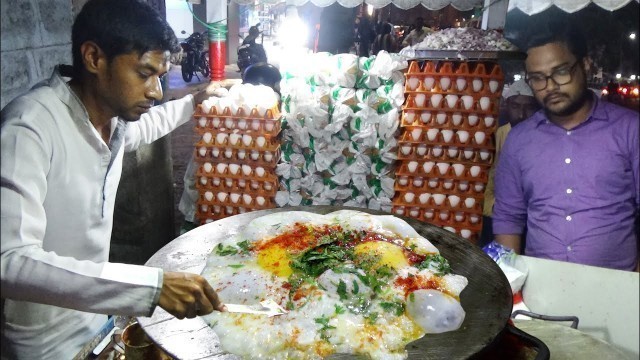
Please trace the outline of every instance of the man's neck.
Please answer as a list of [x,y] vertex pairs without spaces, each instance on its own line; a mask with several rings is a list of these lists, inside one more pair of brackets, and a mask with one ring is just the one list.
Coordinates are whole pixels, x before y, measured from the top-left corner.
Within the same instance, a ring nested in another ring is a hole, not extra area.
[[550,121],[555,124],[567,130],[571,130],[587,120],[592,107],[594,101],[593,97],[588,94],[585,94],[585,98],[582,104],[575,111],[570,114],[566,115],[558,115],[546,113]]
[[80,100],[86,109],[89,116],[89,120],[100,135],[105,143],[109,144],[111,133],[111,122],[112,116],[109,111],[105,110],[103,105],[99,102],[97,94],[94,88],[86,86],[84,82],[72,79],[69,84],[72,90]]

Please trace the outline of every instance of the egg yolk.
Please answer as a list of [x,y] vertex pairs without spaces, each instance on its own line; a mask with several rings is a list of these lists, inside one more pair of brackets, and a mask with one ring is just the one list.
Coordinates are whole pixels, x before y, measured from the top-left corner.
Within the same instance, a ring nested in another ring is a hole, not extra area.
[[262,268],[280,277],[289,277],[293,272],[290,266],[290,261],[286,249],[277,245],[273,245],[262,249],[257,255],[257,262]]
[[377,268],[383,266],[387,266],[397,270],[409,265],[402,248],[386,241],[368,241],[355,246],[354,251],[355,257],[362,256],[372,257],[378,260],[373,267]]

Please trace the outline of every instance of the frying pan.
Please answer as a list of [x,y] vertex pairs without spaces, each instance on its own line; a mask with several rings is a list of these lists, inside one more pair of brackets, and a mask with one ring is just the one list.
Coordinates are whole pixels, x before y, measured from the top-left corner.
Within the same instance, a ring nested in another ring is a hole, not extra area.
[[[406,349],[410,359],[466,359],[478,354],[486,347],[506,328],[512,309],[512,292],[506,277],[495,262],[469,241],[439,227],[409,218],[397,216],[411,225],[418,233],[432,242],[449,262],[453,273],[465,276],[470,282],[460,295],[460,302],[467,315],[459,331],[428,335],[407,345]],[[324,206],[292,207],[264,210],[237,215],[201,226],[175,239],[161,249],[149,259],[146,265],[158,267],[168,270],[201,273],[209,254],[218,242],[236,234],[253,219],[270,214],[285,211],[305,211],[320,214],[346,209],[364,212],[374,215],[390,215],[383,212],[359,208]],[[179,320],[158,307],[150,318],[141,317],[137,319],[149,336],[167,353],[178,359],[236,359],[240,357],[222,352],[216,333],[200,318]],[[356,359],[354,355],[336,354],[330,359]]]

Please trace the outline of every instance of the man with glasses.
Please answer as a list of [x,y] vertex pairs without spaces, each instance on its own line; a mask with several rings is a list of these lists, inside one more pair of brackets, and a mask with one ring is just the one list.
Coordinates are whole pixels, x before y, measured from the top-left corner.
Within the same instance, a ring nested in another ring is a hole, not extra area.
[[586,40],[576,29],[576,25],[566,22],[562,24],[551,24],[531,38],[527,51],[526,68],[526,80],[543,109],[512,129],[502,150],[496,172],[493,226],[496,241],[519,252],[522,232],[526,224],[527,232],[525,255],[623,270],[637,270],[638,256],[638,237],[636,223],[639,212],[640,196],[638,124],[638,113],[600,100],[587,88],[586,77],[589,69]]

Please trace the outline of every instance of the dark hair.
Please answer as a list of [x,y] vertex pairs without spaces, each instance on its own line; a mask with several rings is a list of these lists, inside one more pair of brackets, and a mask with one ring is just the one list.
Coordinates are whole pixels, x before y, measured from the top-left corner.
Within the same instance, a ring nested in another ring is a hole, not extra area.
[[391,24],[387,23],[385,23],[382,28],[382,34],[391,34],[392,30]]
[[586,39],[579,25],[574,22],[569,21],[566,19],[562,21],[557,20],[547,22],[541,29],[537,29],[530,37],[527,43],[527,50],[531,48],[546,45],[552,43],[560,43],[565,44],[572,54],[579,60],[584,59],[588,53],[588,48]]
[[251,65],[245,69],[242,75],[243,83],[258,85],[265,85],[273,88],[276,84],[280,82],[282,78],[278,69],[272,65],[264,62],[260,62]]
[[168,23],[149,5],[139,0],[89,0],[83,7],[77,16],[72,28],[72,49],[74,73],[80,75],[83,69],[83,62],[81,57],[80,48],[82,44],[88,41],[95,42],[105,53],[109,61],[119,55],[135,52],[141,55],[149,51],[156,50],[169,51],[173,53],[181,51],[174,32]]

